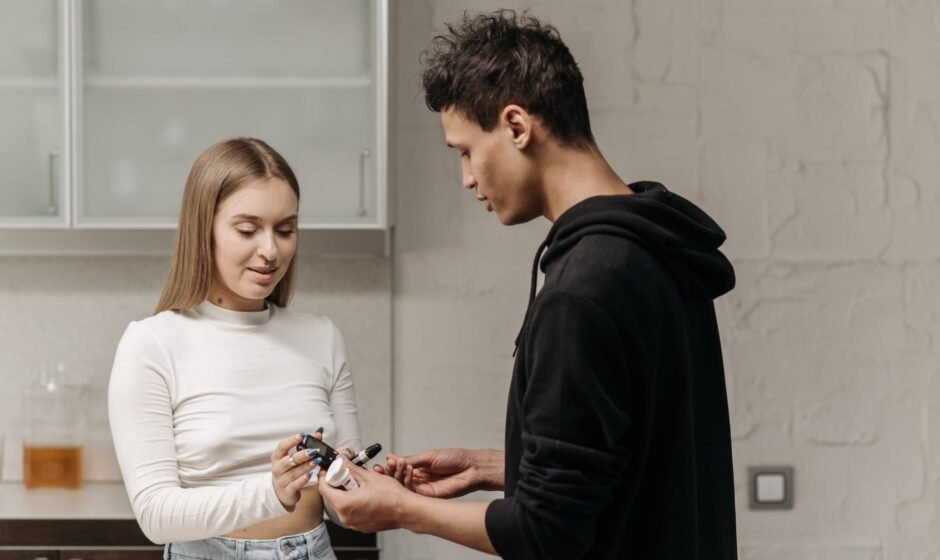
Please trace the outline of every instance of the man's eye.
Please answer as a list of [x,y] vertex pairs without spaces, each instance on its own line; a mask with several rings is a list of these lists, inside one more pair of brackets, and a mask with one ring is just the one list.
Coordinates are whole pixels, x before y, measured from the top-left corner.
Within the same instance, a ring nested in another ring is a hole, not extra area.
[[460,157],[462,158],[465,157],[469,157],[470,155],[468,151],[463,151],[460,153]]

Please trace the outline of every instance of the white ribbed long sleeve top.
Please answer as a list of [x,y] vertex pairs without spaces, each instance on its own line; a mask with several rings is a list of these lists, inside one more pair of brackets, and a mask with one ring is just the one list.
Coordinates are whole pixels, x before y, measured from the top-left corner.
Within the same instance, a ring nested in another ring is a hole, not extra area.
[[274,492],[269,458],[278,441],[291,435],[324,427],[324,439],[336,447],[361,448],[353,385],[342,336],[329,319],[273,306],[259,312],[237,312],[204,302],[190,311],[167,311],[129,324],[118,346],[111,375],[108,398],[111,429],[117,456],[133,511],[145,535],[157,544],[208,538],[287,514]]

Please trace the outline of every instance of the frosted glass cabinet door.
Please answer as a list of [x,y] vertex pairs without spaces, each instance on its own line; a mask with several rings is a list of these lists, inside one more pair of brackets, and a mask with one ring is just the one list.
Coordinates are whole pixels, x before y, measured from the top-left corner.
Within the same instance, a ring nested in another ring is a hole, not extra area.
[[301,225],[366,225],[377,224],[377,82],[376,78],[377,0],[84,0],[81,4],[81,99],[82,117],[77,224],[92,227],[175,227],[186,177],[196,156],[213,142],[235,136],[259,137],[283,154],[294,169],[301,186]]
[[0,4],[0,226],[64,226],[67,214],[64,205],[64,114],[65,87],[61,75],[59,30],[63,17],[55,0],[3,0]]

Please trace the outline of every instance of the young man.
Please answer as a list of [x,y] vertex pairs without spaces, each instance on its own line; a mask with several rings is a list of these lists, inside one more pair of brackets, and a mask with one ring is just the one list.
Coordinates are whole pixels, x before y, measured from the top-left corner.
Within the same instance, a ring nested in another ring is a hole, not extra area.
[[[736,557],[734,495],[727,397],[713,301],[734,285],[733,267],[717,249],[726,237],[718,225],[694,205],[655,182],[624,184],[605,161],[592,137],[580,71],[555,29],[527,16],[505,11],[465,19],[431,44],[424,77],[427,105],[439,113],[448,145],[459,152],[464,184],[507,226],[543,216],[554,224],[535,257],[529,306],[518,338],[506,420],[506,451],[435,449],[408,457],[389,456],[388,476],[356,468],[360,489],[346,492],[320,485],[322,494],[346,524],[365,532],[399,527],[431,534],[507,558],[616,558],[721,560]],[[445,500],[478,489],[505,489],[505,497],[487,504]],[[537,266],[545,273],[544,286],[536,296]]]

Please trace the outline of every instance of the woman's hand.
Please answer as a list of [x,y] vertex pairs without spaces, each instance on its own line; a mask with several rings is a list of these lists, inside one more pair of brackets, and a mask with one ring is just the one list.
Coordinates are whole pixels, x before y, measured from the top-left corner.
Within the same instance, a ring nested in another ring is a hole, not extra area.
[[[294,435],[280,441],[271,456],[271,467],[273,485],[277,496],[282,505],[288,512],[292,512],[301,497],[301,490],[311,478],[315,464],[306,450],[295,451],[296,446],[302,441],[302,435]],[[322,433],[315,433],[314,437],[322,440]]]

